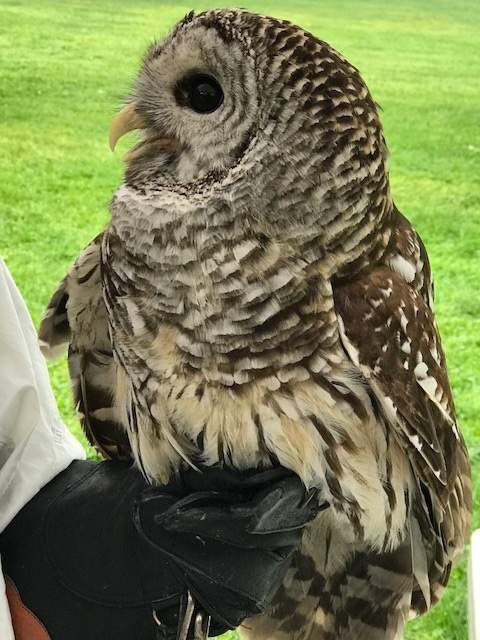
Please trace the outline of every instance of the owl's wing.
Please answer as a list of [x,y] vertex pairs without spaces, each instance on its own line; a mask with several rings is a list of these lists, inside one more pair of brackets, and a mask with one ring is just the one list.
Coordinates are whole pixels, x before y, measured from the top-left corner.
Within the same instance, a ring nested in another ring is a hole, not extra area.
[[56,360],[67,352],[69,342],[71,335],[66,306],[68,298],[67,285],[67,276],[62,279],[49,302],[42,318],[38,333],[38,340],[41,351],[47,360]]
[[56,358],[68,345],[68,364],[74,401],[81,423],[89,442],[108,458],[131,459],[131,451],[126,431],[121,422],[114,393],[117,367],[113,357],[106,310],[104,302],[100,274],[100,253],[102,233],[83,250],[53,295],[42,320],[38,335],[42,351],[47,358]]
[[[465,445],[457,427],[451,389],[445,365],[445,359],[432,308],[430,272],[428,262],[418,236],[413,232],[404,247],[399,240],[387,265],[379,265],[355,280],[337,284],[334,295],[343,345],[347,353],[369,382],[374,400],[379,404],[388,424],[406,451],[417,483],[417,496],[411,496],[412,511],[419,522],[427,555],[428,574],[432,603],[437,600],[448,579],[450,569],[465,543],[470,520],[471,498],[469,463]],[[419,279],[411,257],[421,255],[423,277]],[[418,602],[418,611],[428,607],[425,602]]]

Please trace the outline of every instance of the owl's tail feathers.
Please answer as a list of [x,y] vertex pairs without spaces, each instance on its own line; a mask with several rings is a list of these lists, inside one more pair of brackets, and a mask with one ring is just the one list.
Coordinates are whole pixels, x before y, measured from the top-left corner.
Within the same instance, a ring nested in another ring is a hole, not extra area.
[[413,587],[411,546],[409,535],[402,544],[392,551],[381,553],[376,552],[359,553],[355,554],[342,576],[338,575],[341,597],[332,599],[335,611],[338,638],[353,640],[365,639],[374,640],[400,640],[403,636],[404,625],[408,621]]

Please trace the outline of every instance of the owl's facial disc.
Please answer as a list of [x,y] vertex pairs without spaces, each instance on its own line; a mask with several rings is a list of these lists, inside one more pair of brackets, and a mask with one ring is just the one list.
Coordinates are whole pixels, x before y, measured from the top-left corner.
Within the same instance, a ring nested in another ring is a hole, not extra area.
[[215,27],[186,21],[184,25],[148,50],[128,100],[129,105],[116,117],[111,130],[111,147],[125,132],[138,129],[142,141],[123,157],[127,164],[125,175],[127,184],[135,184],[144,179],[154,186],[171,189],[188,184],[201,184],[203,180],[215,180],[239,164],[258,124],[258,85],[253,56],[245,58],[244,46],[240,42],[227,40]]

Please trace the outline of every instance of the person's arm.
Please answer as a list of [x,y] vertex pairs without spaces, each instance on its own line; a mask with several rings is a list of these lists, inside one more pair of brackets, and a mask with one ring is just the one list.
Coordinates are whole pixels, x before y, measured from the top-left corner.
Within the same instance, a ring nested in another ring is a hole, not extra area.
[[[0,488],[0,532],[4,529],[20,509],[48,482],[74,459],[85,457],[83,449],[61,421],[50,385],[46,365],[38,347],[36,333],[25,304],[4,262],[0,257]],[[4,640],[14,640],[3,578],[0,570],[0,637]]]

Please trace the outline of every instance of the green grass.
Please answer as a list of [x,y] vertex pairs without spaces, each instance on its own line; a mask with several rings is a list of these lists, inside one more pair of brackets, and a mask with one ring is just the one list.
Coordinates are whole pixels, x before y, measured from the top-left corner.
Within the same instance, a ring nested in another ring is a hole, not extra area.
[[[471,450],[474,473],[474,498],[480,499],[480,411],[479,376],[480,348],[480,298],[477,279],[480,266],[480,136],[478,127],[480,50],[480,4],[475,0],[398,0],[394,3],[384,0],[326,0],[322,3],[315,0],[267,0],[263,2],[241,2],[246,8],[294,20],[332,44],[360,69],[379,105],[391,154],[391,187],[398,207],[413,221],[427,244],[436,281],[437,317],[444,341],[462,429]],[[0,11],[0,249],[24,296],[36,324],[53,290],[77,252],[106,224],[108,202],[122,175],[121,152],[112,156],[107,143],[109,123],[138,66],[142,52],[153,39],[160,37],[190,9],[212,8],[215,4],[177,4],[152,0],[84,0],[77,2],[49,0],[2,0]],[[466,636],[466,562],[464,557],[441,604],[430,615],[411,624],[406,638],[418,640],[464,640]],[[80,432],[71,408],[65,362],[51,366],[52,381],[64,419],[78,437]],[[474,513],[474,527],[480,526],[479,510]]]

